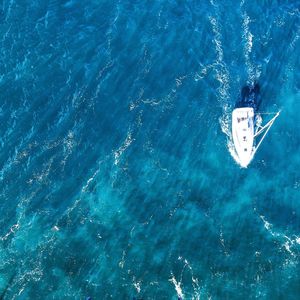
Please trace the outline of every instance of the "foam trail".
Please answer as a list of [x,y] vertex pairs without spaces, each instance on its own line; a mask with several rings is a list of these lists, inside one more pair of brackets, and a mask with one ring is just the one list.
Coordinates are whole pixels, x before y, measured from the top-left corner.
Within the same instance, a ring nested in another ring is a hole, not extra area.
[[273,229],[273,225],[269,222],[266,220],[265,216],[261,215],[259,215],[260,219],[263,221],[264,227],[273,237],[277,239],[282,241],[283,239],[282,248],[284,248],[292,257],[296,257],[296,255],[293,251],[293,247],[294,247],[300,244],[300,239],[298,236],[294,236],[294,238],[289,237],[283,233],[279,233],[274,231]]
[[229,72],[224,61],[224,53],[223,49],[222,40],[221,28],[218,19],[218,6],[211,0],[210,3],[214,8],[216,12],[216,16],[209,16],[209,20],[211,25],[214,36],[213,42],[215,46],[216,56],[216,60],[215,64],[216,68],[216,78],[219,83],[218,91],[219,97],[219,102],[223,110],[223,115],[227,114],[231,108],[228,104],[228,100],[230,99],[230,95],[229,91],[230,87],[229,83],[230,79],[229,76]]
[[93,174],[87,181],[85,185],[83,186],[82,191],[83,192],[89,191],[88,190],[88,189],[91,183],[94,181],[100,170],[101,169],[97,169]]
[[192,296],[192,300],[200,300],[201,291],[201,287],[200,289],[198,278],[195,277],[193,271],[193,270],[189,262],[185,258],[184,263],[185,263],[184,268],[187,266],[191,273],[192,284],[194,291],[194,295]]
[[[243,32],[242,37],[244,44],[244,49],[245,63],[247,68],[248,78],[248,84],[253,84],[257,78],[259,78],[261,71],[261,70],[255,68],[255,66],[251,61],[250,55],[251,55],[253,44],[253,39],[254,37],[250,30],[249,25],[251,21],[250,17],[247,14],[245,10],[242,13],[243,24],[242,26]],[[244,1],[242,1],[240,6],[243,11]]]
[[134,139],[132,137],[132,132],[130,129],[127,134],[126,138],[122,145],[114,152],[114,164],[117,165],[119,164],[120,158],[126,149],[130,146]]
[[173,273],[171,272],[172,277],[168,280],[173,283],[177,294],[177,298],[184,299],[185,295],[184,295],[182,290],[182,286],[183,274],[187,268],[191,276],[191,278],[193,289],[193,294],[191,298],[193,300],[200,300],[201,296],[201,287],[200,287],[198,278],[195,276],[191,265],[190,264],[187,259],[186,259],[179,255],[178,260],[183,262],[184,264],[180,275],[180,279],[181,280],[177,281]]
[[0,236],[0,240],[4,241],[4,240],[8,239],[9,236],[15,234],[18,229],[20,228],[20,224],[19,223],[15,223],[17,224],[12,225],[8,232],[5,235],[1,237]]
[[221,40],[221,35],[219,23],[215,17],[210,16],[209,19],[212,26],[212,29],[214,34],[214,38],[213,43],[215,44],[216,56],[217,54],[216,61],[216,78],[219,83],[218,91],[220,98],[220,105],[221,105],[224,112],[225,114],[228,110],[228,106],[227,102],[230,97],[229,92],[229,73],[225,64],[223,60],[224,56],[222,43]]
[[[236,162],[239,163],[238,157],[236,155],[231,132],[230,127],[231,120],[230,115],[233,108],[229,103],[230,97],[230,92],[229,94],[230,87],[230,83],[229,72],[224,62],[224,55],[223,48],[221,40],[222,37],[220,27],[217,18],[213,17],[209,17],[212,28],[214,35],[214,41],[217,56],[216,61],[216,79],[220,84],[218,89],[219,97],[219,102],[222,108],[222,115],[219,119],[220,124],[222,132],[226,135],[227,139],[227,147],[231,155]],[[217,7],[212,0],[211,3],[216,9]]]
[[141,281],[136,280],[135,276],[133,276],[133,285],[137,292],[139,294],[141,290]]
[[173,283],[175,287],[175,288],[178,298],[184,299],[184,295],[181,288],[181,281],[178,282],[173,274],[173,273],[170,274],[172,275],[171,279],[168,280]]

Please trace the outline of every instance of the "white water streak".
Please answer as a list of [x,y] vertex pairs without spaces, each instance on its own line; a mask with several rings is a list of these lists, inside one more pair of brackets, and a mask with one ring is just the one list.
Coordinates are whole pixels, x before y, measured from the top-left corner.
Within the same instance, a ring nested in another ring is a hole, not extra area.
[[82,192],[87,192],[88,189],[90,185],[94,180],[98,174],[100,170],[101,169],[97,169],[92,176],[88,179],[86,184],[85,185],[84,187],[83,185]]
[[121,157],[124,152],[131,144],[134,140],[132,137],[132,133],[131,129],[130,129],[127,134],[126,138],[122,145],[114,152],[114,164],[117,165],[118,165]]
[[133,280],[133,285],[135,288],[138,294],[139,292],[140,294],[141,289],[141,285],[142,281],[138,280],[137,281],[134,275]]
[[284,241],[282,245],[283,248],[290,254],[294,257],[296,257],[296,254],[294,253],[292,248],[297,245],[300,245],[300,237],[296,236],[294,236],[294,238],[289,237],[286,235],[282,233],[275,232],[273,229],[273,225],[269,222],[266,219],[263,215],[259,215],[260,219],[263,221],[264,227],[274,238]]
[[251,55],[253,44],[253,39],[254,37],[250,30],[249,25],[251,23],[251,19],[250,18],[247,14],[245,10],[243,10],[244,2],[245,1],[242,1],[240,6],[242,11],[242,15],[243,23],[242,28],[243,26],[243,32],[242,36],[244,47],[244,51],[245,63],[247,68],[248,78],[248,84],[253,84],[257,78],[259,78],[261,71],[258,67],[257,69],[253,63],[252,63],[250,55]]
[[[231,155],[238,165],[239,163],[238,157],[235,151],[230,128],[231,128],[231,120],[230,116],[232,109],[231,105],[229,104],[230,94],[230,83],[229,72],[224,62],[224,55],[223,48],[221,40],[221,31],[217,19],[213,17],[209,17],[210,22],[215,36],[213,41],[215,45],[217,56],[215,66],[216,64],[216,78],[220,84],[218,90],[220,98],[219,102],[221,106],[223,111],[222,115],[219,119],[220,124],[222,132],[226,135],[227,139],[227,147]],[[214,7],[216,7],[214,3],[215,2],[211,2]]]
[[192,268],[190,264],[187,259],[186,259],[179,255],[178,260],[183,262],[184,263],[180,276],[180,280],[177,280],[172,272],[171,273],[171,279],[168,280],[172,283],[173,283],[177,294],[178,298],[184,299],[185,297],[184,292],[183,294],[183,289],[182,285],[183,275],[186,269],[188,269],[191,276],[192,283],[193,289],[194,291],[191,299],[194,300],[200,300],[201,296],[201,287],[200,287],[198,278],[195,276]]
[[11,235],[15,233],[20,227],[19,223],[12,225],[10,229],[4,236],[0,237],[0,240],[4,241],[5,240]]
[[228,104],[226,103],[230,97],[229,90],[230,86],[229,85],[229,73],[227,68],[224,62],[224,56],[222,43],[222,39],[220,27],[217,18],[210,16],[209,19],[212,26],[212,28],[214,35],[213,43],[215,44],[216,56],[217,54],[216,61],[216,78],[219,83],[218,92],[219,93],[221,102],[220,103],[225,114],[227,112]]
[[173,274],[173,273],[170,274],[172,275],[171,279],[168,280],[172,283],[173,283],[178,297],[181,297],[179,298],[184,299],[184,297],[181,286],[181,281],[178,282]]

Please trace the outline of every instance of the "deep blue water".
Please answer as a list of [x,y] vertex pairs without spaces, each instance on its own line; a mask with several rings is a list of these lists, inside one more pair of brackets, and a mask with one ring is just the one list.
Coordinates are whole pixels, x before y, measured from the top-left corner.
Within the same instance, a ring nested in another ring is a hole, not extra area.
[[[244,0],[240,1],[110,0],[69,1],[3,0],[0,7],[0,196],[1,206],[0,229],[0,299],[135,299],[238,299],[299,299],[300,291],[300,120],[300,5],[299,1]],[[230,114],[243,86],[258,81],[261,87],[262,110],[271,112],[281,110],[281,114],[248,168],[242,170],[230,154]]]

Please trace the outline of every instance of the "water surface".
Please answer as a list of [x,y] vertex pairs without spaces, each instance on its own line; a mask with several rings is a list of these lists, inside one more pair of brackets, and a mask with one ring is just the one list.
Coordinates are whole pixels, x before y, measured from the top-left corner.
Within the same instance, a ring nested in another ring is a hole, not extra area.
[[[131,1],[56,1],[5,1],[1,2],[0,25],[1,37],[0,68],[0,197],[1,201],[0,238],[0,299],[134,299],[225,299],[297,299],[300,292],[300,194],[299,157],[300,123],[299,1]],[[261,87],[263,111],[282,111],[248,169],[241,169],[230,154],[230,114],[243,86],[258,81]]]

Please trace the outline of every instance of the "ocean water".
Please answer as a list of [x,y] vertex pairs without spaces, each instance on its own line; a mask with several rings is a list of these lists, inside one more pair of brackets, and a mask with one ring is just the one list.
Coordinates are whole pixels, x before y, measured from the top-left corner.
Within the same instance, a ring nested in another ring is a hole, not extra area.
[[[300,1],[242,0],[197,0],[164,0],[148,1],[134,0],[30,1],[2,0],[0,7],[0,206],[0,299],[179,299],[300,299],[300,120]],[[282,111],[248,168],[242,170],[231,155],[230,114],[243,86],[257,81],[261,85],[262,111]]]

